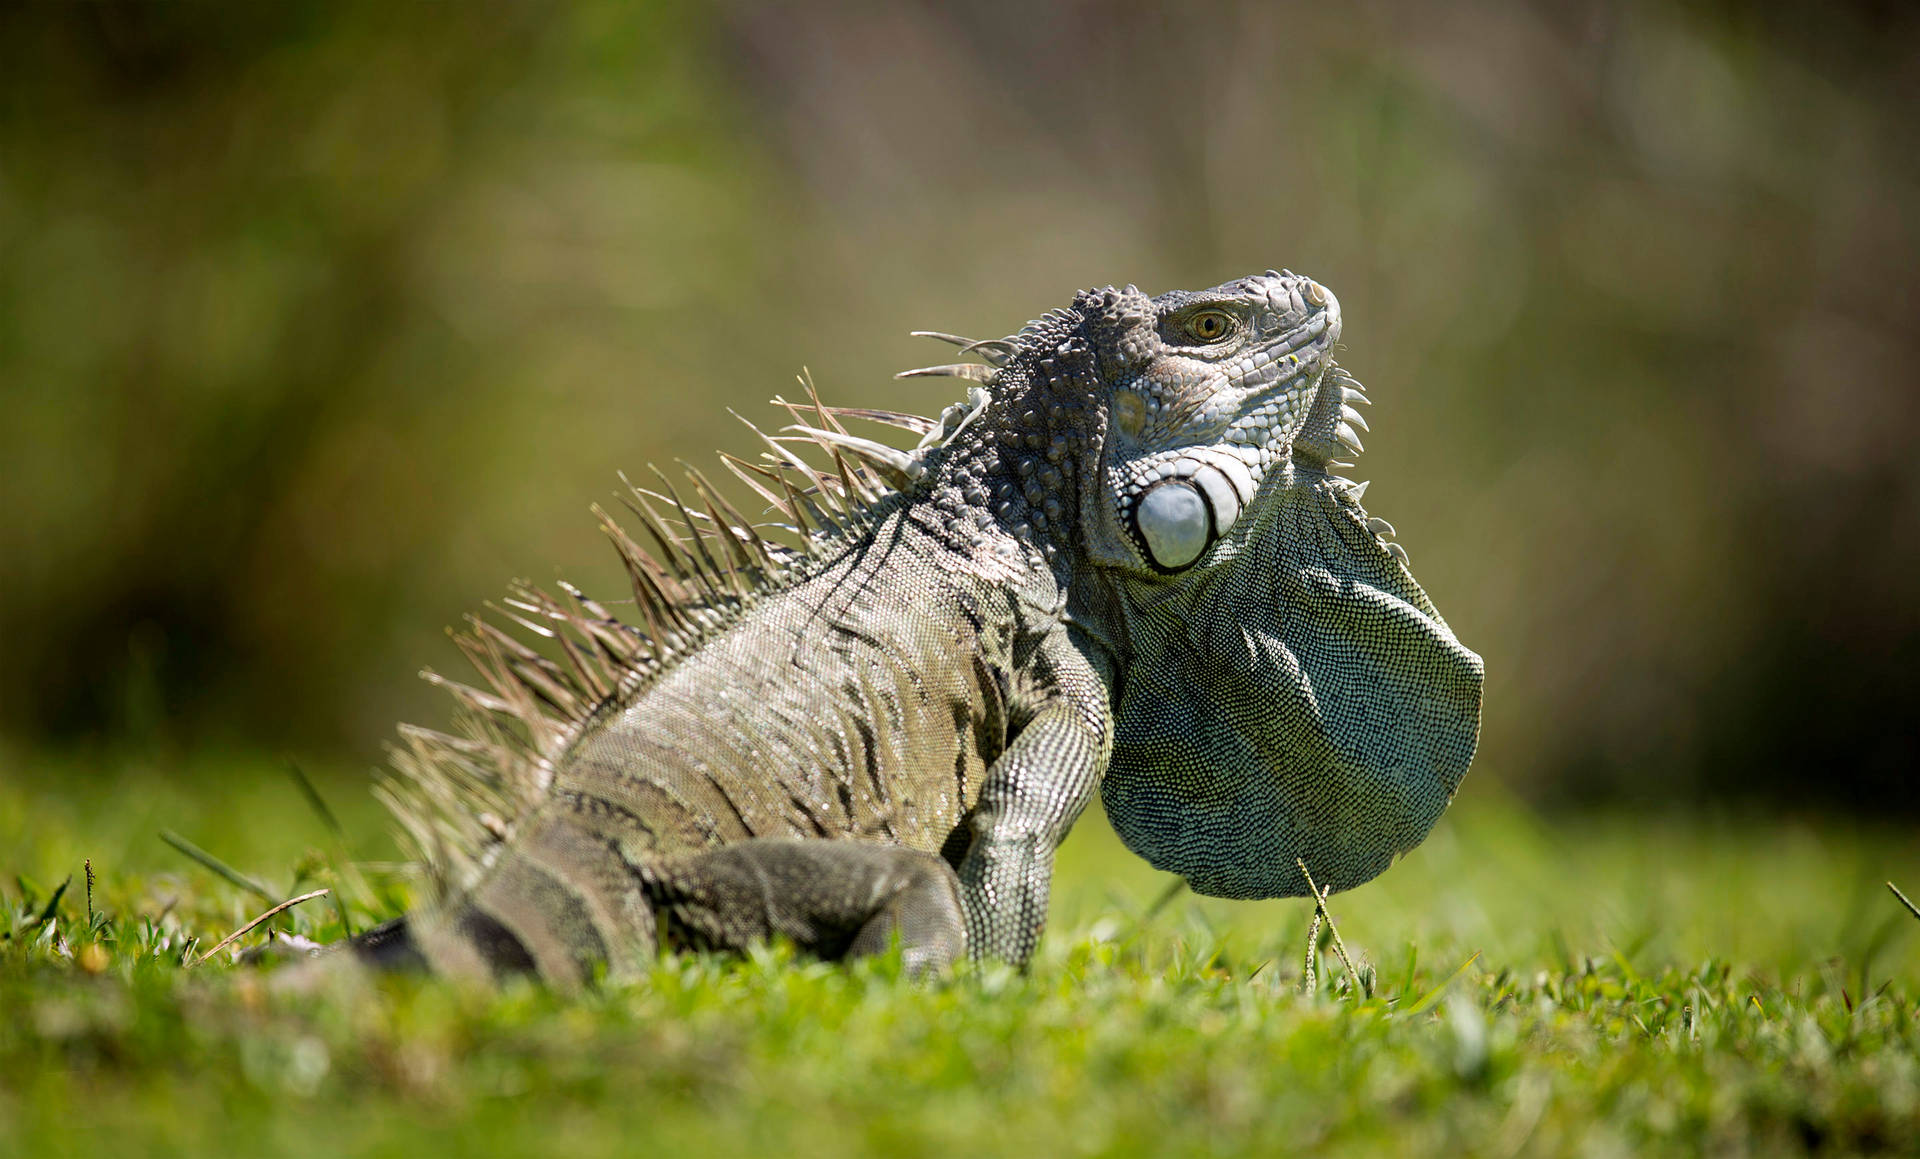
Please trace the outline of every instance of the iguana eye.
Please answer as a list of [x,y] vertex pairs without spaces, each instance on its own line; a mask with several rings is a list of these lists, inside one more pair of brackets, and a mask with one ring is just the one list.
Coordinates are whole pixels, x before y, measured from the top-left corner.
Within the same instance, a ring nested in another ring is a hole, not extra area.
[[1186,322],[1186,328],[1191,335],[1202,343],[1213,343],[1223,339],[1232,331],[1232,319],[1222,311],[1209,310],[1196,314]]

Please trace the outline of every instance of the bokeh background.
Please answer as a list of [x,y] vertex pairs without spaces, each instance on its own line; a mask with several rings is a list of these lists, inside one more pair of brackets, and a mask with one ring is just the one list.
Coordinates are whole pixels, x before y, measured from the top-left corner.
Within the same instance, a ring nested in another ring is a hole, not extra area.
[[440,721],[446,709],[414,672],[460,663],[441,630],[519,576],[621,586],[586,507],[613,494],[618,470],[750,447],[726,408],[760,419],[804,364],[833,401],[935,411],[954,393],[947,381],[892,382],[892,371],[940,359],[913,327],[998,336],[1092,284],[1201,287],[1274,264],[1313,274],[1343,300],[1349,365],[1378,402],[1360,471],[1434,598],[1489,669],[1480,778],[1541,802],[1919,813],[1920,521],[1920,24],[1904,5],[1569,4],[915,4],[74,4],[0,10],[0,751],[15,770],[53,759],[73,779],[133,751],[164,777],[208,778],[211,753],[274,754],[365,772],[400,719]]

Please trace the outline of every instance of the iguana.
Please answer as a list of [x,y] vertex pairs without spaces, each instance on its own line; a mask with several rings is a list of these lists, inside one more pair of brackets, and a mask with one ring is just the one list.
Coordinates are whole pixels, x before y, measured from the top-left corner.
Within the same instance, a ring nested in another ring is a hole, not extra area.
[[[455,734],[404,727],[384,796],[433,869],[434,898],[354,943],[361,959],[489,979],[530,973],[560,987],[635,973],[665,947],[734,950],[776,936],[825,959],[868,954],[898,941],[909,969],[937,969],[965,955],[1025,963],[1043,932],[1055,849],[1096,793],[1127,846],[1204,894],[1244,899],[1308,894],[1303,866],[1324,889],[1357,886],[1421,841],[1447,805],[1477,746],[1483,663],[1458,642],[1409,571],[1389,525],[1366,514],[1341,456],[1359,452],[1361,386],[1331,358],[1342,329],[1337,299],[1307,277],[1271,270],[1199,292],[1086,291],[1002,341],[929,333],[979,360],[906,372],[966,379],[969,397],[937,419],[803,403],[760,461],[725,460],[786,522],[785,537],[752,523],[694,470],[688,495],[628,487],[641,542],[596,507],[631,579],[634,613],[624,621],[567,583],[552,593],[527,585],[458,638],[486,686],[445,681],[462,706]],[[879,421],[923,436],[911,451],[849,433],[846,420]]]

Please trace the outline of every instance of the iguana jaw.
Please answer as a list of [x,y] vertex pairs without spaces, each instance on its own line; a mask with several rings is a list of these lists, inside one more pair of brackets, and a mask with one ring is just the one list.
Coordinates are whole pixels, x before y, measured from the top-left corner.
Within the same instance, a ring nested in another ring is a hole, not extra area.
[[[1271,271],[1198,293],[1172,293],[1153,300],[1151,332],[1127,334],[1137,358],[1113,389],[1103,469],[1091,483],[1098,493],[1088,496],[1088,556],[1096,565],[1161,578],[1197,565],[1249,510],[1269,472],[1285,462],[1326,371],[1341,330],[1340,306],[1332,294],[1306,277]],[[1231,318],[1232,334],[1212,344],[1198,340],[1193,328],[1219,325],[1209,315]]]

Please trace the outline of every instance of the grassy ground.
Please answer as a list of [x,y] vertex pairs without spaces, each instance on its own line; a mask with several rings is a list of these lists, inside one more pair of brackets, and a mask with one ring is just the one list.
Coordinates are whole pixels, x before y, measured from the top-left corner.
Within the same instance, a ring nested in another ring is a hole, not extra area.
[[[1324,940],[1315,990],[1301,993],[1307,903],[1221,903],[1179,894],[1155,911],[1169,881],[1130,857],[1095,817],[1063,849],[1051,933],[1029,975],[989,968],[930,985],[907,982],[889,961],[838,969],[769,952],[746,961],[667,960],[644,982],[567,1000],[521,986],[491,996],[406,978],[285,996],[223,952],[203,966],[182,966],[267,905],[160,842],[159,829],[177,830],[281,896],[335,886],[271,924],[325,941],[342,933],[338,896],[356,926],[390,911],[406,891],[377,814],[348,776],[314,776],[354,839],[345,851],[273,761],[207,760],[186,775],[119,760],[110,769],[0,757],[0,1154],[529,1154],[1260,1153],[1301,1150],[1508,1154],[1920,1149],[1920,925],[1884,888],[1887,878],[1920,888],[1920,845],[1910,833],[1849,823],[1605,815],[1542,821],[1510,803],[1481,775],[1429,841],[1374,884],[1332,900],[1339,931],[1371,993],[1353,984]],[[346,857],[372,862],[360,883],[335,876]],[[96,873],[89,904],[82,861]]]

